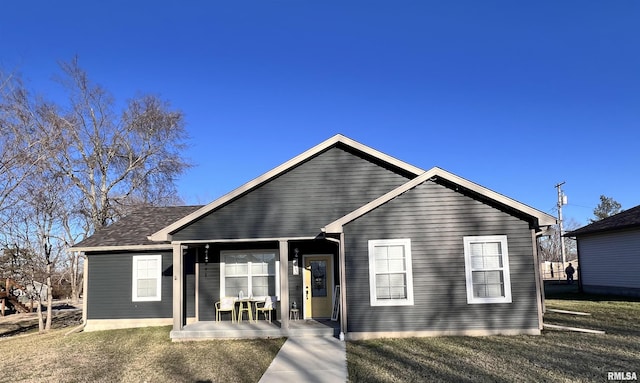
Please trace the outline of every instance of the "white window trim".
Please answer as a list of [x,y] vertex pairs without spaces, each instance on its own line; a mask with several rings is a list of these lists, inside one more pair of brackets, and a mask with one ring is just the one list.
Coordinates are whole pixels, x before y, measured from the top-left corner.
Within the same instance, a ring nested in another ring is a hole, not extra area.
[[[370,290],[370,306],[405,306],[414,305],[412,269],[411,245],[411,241],[409,238],[393,239],[368,240],[369,262]],[[374,248],[377,246],[394,246],[396,245],[400,245],[404,246],[406,267],[405,272],[407,284],[407,298],[403,299],[392,299],[378,300],[376,296],[376,280]]]
[[[508,241],[506,235],[495,235],[491,236],[473,236],[463,237],[465,262],[467,300],[468,304],[508,303],[512,303],[512,297],[510,281],[510,275],[508,249]],[[503,272],[505,296],[493,298],[482,298],[474,297],[472,272],[471,261],[471,257],[470,244],[479,242],[501,242],[502,260],[503,267],[499,269]]]
[[[226,250],[220,252],[220,298],[225,297],[226,286],[225,273],[225,267],[226,263],[225,260],[227,255],[238,254],[244,254],[259,253],[272,252],[276,255],[275,268],[275,288],[276,300],[279,301],[280,299],[280,259],[279,251],[275,250],[261,249],[253,250]],[[256,296],[252,298],[259,299],[263,299],[267,297]],[[249,292],[245,292],[246,296],[248,297]]]
[[[162,255],[139,255],[132,257],[132,301],[134,302],[157,301],[161,301],[162,271]],[[156,275],[156,287],[157,295],[150,297],[138,297],[137,294],[138,281],[137,274],[137,270],[136,265],[139,260],[156,260],[157,268],[155,273]]]

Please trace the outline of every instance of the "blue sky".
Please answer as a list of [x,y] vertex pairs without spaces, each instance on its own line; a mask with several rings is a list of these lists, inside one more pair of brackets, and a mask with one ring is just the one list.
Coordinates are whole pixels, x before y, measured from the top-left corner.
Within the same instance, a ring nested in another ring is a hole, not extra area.
[[426,170],[435,165],[555,216],[556,184],[563,181],[569,203],[563,210],[565,218],[585,225],[603,193],[629,208],[640,204],[640,151],[640,2],[633,0],[601,1],[265,1],[111,1],[40,1],[5,2],[0,17],[0,68],[19,71],[31,87],[56,98],[57,87],[51,80],[58,70],[57,63],[77,56],[90,78],[107,88],[121,101],[142,93],[157,94],[185,113],[191,139],[187,157],[197,165],[179,180],[179,192],[187,203],[207,203],[338,133]]

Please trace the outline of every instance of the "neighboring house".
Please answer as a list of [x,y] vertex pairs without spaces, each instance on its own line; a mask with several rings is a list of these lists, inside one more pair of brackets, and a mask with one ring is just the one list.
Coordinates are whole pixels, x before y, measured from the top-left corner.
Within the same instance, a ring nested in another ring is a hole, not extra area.
[[[193,324],[215,323],[214,302],[225,296],[277,296],[276,319],[286,335],[292,304],[300,308],[301,319],[330,318],[339,307],[340,332],[349,339],[391,336],[420,336],[454,334],[539,334],[542,324],[541,282],[537,265],[536,234],[557,221],[551,216],[436,167],[425,171],[338,134],[207,205],[198,207],[143,208],[74,246],[73,250],[85,252],[85,308],[86,330],[164,324],[173,324],[172,338],[177,338]],[[335,286],[339,285],[341,293],[334,302]]]
[[630,296],[640,296],[640,205],[567,233],[564,236],[576,238],[578,251],[579,268],[579,281],[584,292],[598,294],[610,294]]

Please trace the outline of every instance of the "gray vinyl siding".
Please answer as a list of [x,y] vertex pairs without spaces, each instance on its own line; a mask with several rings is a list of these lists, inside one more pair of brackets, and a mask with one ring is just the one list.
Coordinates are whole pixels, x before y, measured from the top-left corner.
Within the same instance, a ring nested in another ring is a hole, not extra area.
[[588,235],[578,237],[578,243],[581,278],[585,291],[590,292],[624,294],[624,289],[636,290],[636,295],[640,289],[640,229]]
[[333,147],[244,195],[172,235],[173,240],[214,239],[303,237],[319,235],[320,228],[399,186],[408,180],[407,176],[338,147]]
[[[220,298],[220,263],[214,262],[216,263],[203,264],[199,264],[198,282],[199,296],[198,294],[199,321],[215,321],[215,304]],[[228,315],[224,315],[222,319],[228,319]]]
[[183,300],[185,313],[187,318],[194,318],[196,315],[195,303],[196,289],[196,279],[195,264],[196,258],[194,253],[190,252],[184,256],[184,269],[183,288],[184,296]]
[[303,261],[301,256],[298,263],[299,269],[299,275],[293,275],[293,263],[294,262],[290,261],[288,266],[289,288],[289,305],[292,305],[295,301],[300,311],[302,318],[302,312],[304,300],[303,293]]
[[[528,223],[474,199],[439,184],[428,181],[345,226],[345,239],[348,321],[348,332],[400,331],[436,331],[526,329],[538,328],[535,274],[531,231]],[[507,235],[513,303],[467,304],[463,236]],[[414,306],[371,307],[370,302],[368,247],[368,240],[411,238],[413,278]]]
[[[124,253],[94,254],[88,255],[88,281],[87,319],[130,319],[153,318],[172,318],[172,293],[173,289],[172,278],[173,273],[171,252],[156,252],[152,253]],[[132,302],[132,295],[133,255],[150,255],[152,254],[162,254],[162,264],[161,301],[143,302]]]

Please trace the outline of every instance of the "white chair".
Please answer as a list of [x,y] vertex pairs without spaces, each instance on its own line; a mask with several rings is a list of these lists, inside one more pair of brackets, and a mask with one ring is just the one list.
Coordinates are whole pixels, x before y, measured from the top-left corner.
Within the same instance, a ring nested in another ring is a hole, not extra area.
[[221,320],[220,312],[230,312],[231,314],[232,322],[236,322],[235,299],[232,297],[223,297],[221,300],[215,303],[216,315],[216,322]]
[[256,305],[256,320],[260,319],[259,318],[259,314],[262,312],[263,315],[266,321],[267,318],[267,312],[269,316],[269,320],[271,323],[271,313],[274,309],[273,305],[276,301],[276,297],[268,296],[267,295],[264,302],[257,302]]

